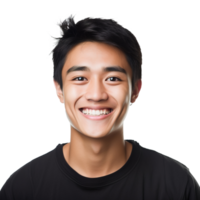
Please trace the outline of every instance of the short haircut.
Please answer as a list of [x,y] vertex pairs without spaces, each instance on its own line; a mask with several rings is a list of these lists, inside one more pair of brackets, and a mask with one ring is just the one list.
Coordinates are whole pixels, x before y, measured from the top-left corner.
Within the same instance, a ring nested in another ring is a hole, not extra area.
[[136,38],[130,31],[124,28],[115,21],[111,19],[91,18],[86,18],[75,23],[72,16],[65,20],[61,23],[59,25],[62,31],[62,38],[55,38],[58,40],[57,44],[53,50],[53,55],[54,73],[53,77],[56,82],[58,82],[62,90],[63,85],[62,80],[62,71],[65,61],[67,57],[67,54],[73,47],[82,42],[88,41],[92,41],[104,43],[118,48],[124,53],[129,64],[132,70],[132,88],[134,88],[136,80],[141,79],[141,75],[142,55],[141,50]]

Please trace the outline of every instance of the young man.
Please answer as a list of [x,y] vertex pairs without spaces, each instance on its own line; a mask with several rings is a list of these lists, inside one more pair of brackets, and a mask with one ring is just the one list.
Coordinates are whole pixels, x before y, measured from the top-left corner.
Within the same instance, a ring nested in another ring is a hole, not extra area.
[[[124,54],[118,49],[103,43],[95,42],[83,42],[74,47],[68,54],[67,59],[62,70],[63,92],[60,88],[58,83],[54,82],[55,86],[55,93],[58,99],[63,106],[67,115],[71,125],[70,132],[70,142],[63,146],[63,152],[66,160],[71,167],[80,174],[86,177],[92,178],[104,176],[113,173],[121,168],[127,161],[130,156],[132,149],[132,144],[124,140],[124,121],[128,116],[131,101],[133,104],[141,93],[143,84],[143,80],[138,80],[135,91],[131,91],[131,79],[132,71],[127,62]],[[98,112],[104,111],[109,113],[106,115],[99,115]],[[74,70],[78,67],[86,67],[81,70]],[[109,72],[104,70],[110,66]],[[95,117],[93,112],[97,112]],[[121,71],[113,71],[119,69]]]
[[30,162],[11,175],[0,191],[0,200],[38,200],[85,199],[90,200],[114,199],[125,200],[129,199],[142,200],[200,200],[200,187],[186,166],[166,156],[154,151],[143,148],[136,141],[123,139],[123,122],[129,107],[138,97],[141,87],[141,71],[142,57],[140,47],[133,34],[112,20],[86,18],[75,24],[72,17],[61,24],[63,34],[53,52],[54,72],[54,81],[57,95],[61,103],[64,103],[67,116],[71,124],[71,142],[66,144],[60,144],[52,151]]

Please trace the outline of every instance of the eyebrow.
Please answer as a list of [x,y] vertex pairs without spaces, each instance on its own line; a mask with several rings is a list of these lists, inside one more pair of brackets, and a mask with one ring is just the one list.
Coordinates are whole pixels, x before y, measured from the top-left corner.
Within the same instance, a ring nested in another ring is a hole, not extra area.
[[[127,74],[126,70],[118,66],[110,66],[103,68],[104,73],[105,72],[109,72],[113,71],[120,72],[126,74]],[[69,72],[80,71],[90,71],[90,69],[86,66],[75,66],[71,67],[71,68],[67,70],[67,74],[71,73]]]

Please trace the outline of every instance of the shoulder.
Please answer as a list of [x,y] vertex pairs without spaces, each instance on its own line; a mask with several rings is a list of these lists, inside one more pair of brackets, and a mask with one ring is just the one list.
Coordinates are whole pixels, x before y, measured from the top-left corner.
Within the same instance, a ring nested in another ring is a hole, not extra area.
[[150,167],[157,168],[156,170],[158,170],[162,172],[165,172],[169,174],[178,173],[183,174],[187,174],[187,173],[189,170],[187,166],[180,162],[172,158],[158,152],[154,150],[149,149],[142,147],[141,146],[142,158],[144,159],[145,163],[147,163],[149,168]]
[[23,166],[13,173],[8,179],[3,186],[0,192],[0,199],[6,199],[4,200],[11,199],[22,199],[20,200],[27,199],[33,199],[34,193],[34,187],[35,189],[34,180],[35,178],[39,178],[39,176],[43,174],[54,158],[54,150],[51,151],[41,156],[34,159]]
[[[31,178],[30,171],[30,163],[28,163],[13,173],[8,179],[3,186],[0,192],[0,199],[6,200],[21,199],[32,199],[33,191]],[[24,197],[26,198],[23,198]]]
[[200,199],[200,190],[199,186],[197,182],[190,172],[189,168],[187,166],[180,162],[172,158],[153,150],[147,149],[143,147],[141,147],[142,155],[143,159],[142,159],[145,164],[146,168],[149,168],[148,173],[150,169],[152,173],[154,173],[156,177],[164,182],[165,187],[167,195],[172,199],[173,199],[175,195],[177,198],[184,199]]

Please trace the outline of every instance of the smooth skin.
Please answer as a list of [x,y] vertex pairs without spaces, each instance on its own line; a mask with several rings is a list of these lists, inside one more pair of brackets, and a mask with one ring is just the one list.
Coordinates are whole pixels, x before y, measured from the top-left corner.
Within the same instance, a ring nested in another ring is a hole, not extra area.
[[[130,156],[132,149],[132,145],[129,143],[124,141],[123,134],[123,122],[128,111],[130,102],[134,103],[138,96],[141,88],[142,83],[141,80],[137,80],[133,89],[131,83],[132,75],[132,71],[123,52],[117,48],[100,42],[91,42],[89,41],[80,43],[70,50],[67,56],[62,72],[63,89],[61,90],[60,86],[55,80],[54,82],[58,98],[59,98],[61,103],[64,103],[66,113],[71,125],[71,142],[63,146],[63,152],[66,162],[78,173],[83,176],[90,178],[101,177],[113,173],[121,168],[127,161]],[[84,116],[79,109],[88,107],[101,108],[105,107],[113,109],[112,113],[104,119],[89,119]],[[122,68],[127,72],[125,73],[114,71],[105,71],[104,69],[111,66],[117,66]],[[67,72],[72,66],[83,66],[88,67],[83,71],[72,71],[68,73]]]

